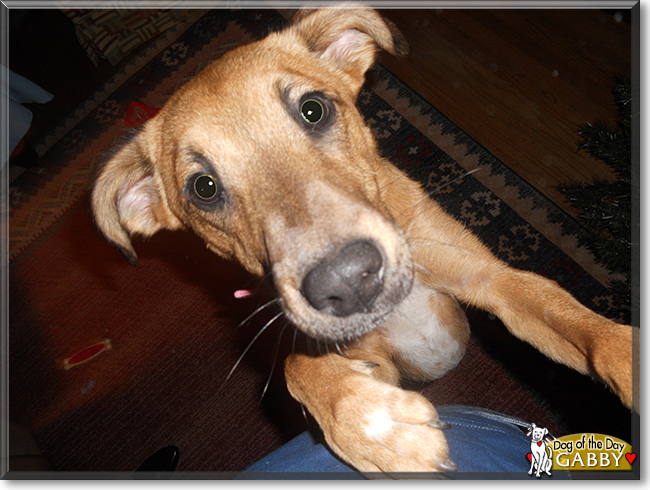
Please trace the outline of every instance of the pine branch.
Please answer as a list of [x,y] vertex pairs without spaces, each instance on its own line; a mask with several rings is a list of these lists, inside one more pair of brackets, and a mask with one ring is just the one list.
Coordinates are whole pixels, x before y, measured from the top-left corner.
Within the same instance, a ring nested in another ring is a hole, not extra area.
[[[631,83],[629,78],[619,75],[615,79],[613,93],[619,117],[615,128],[602,120],[583,126],[579,131],[582,141],[580,148],[585,150],[593,156],[609,165],[618,177],[614,183],[597,180],[589,184],[570,183],[556,187],[567,197],[572,208],[578,212],[578,219],[585,229],[584,239],[587,246],[594,254],[597,261],[614,273],[629,275],[631,267],[631,215],[632,211],[631,186]],[[628,319],[631,312],[631,292],[629,281],[616,280],[611,282],[609,286],[616,300],[617,307]]]

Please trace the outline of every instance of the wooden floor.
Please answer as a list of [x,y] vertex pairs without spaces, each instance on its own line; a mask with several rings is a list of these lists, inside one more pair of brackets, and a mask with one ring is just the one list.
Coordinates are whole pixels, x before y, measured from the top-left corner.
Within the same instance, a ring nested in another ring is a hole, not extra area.
[[578,127],[599,119],[615,122],[617,112],[611,92],[615,73],[631,74],[631,27],[603,11],[591,9],[579,10],[438,10],[382,10],[383,14],[397,25],[410,43],[411,52],[405,59],[382,56],[382,63],[457,125],[541,192],[568,211],[568,204],[554,186],[569,181],[591,181],[595,178],[612,178],[610,168],[579,149]]

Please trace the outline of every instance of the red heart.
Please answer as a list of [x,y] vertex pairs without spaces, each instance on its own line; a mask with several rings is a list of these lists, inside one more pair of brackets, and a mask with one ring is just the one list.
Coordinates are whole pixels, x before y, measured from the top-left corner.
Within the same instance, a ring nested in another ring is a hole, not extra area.
[[536,445],[541,446],[542,445],[542,441],[540,441],[536,443],[538,444]]
[[526,456],[529,462],[533,461],[532,460],[532,454],[530,453],[529,452]]
[[637,455],[635,454],[637,453],[626,453],[625,458],[626,456],[626,458],[630,464],[631,465],[635,460]]

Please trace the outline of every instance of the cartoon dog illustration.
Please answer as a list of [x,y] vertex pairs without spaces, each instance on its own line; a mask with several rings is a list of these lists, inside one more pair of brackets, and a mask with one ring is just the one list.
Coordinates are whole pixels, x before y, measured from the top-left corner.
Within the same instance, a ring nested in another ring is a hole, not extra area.
[[529,436],[531,434],[531,467],[527,474],[532,475],[535,469],[535,476],[539,478],[541,472],[544,472],[551,477],[552,457],[552,448],[543,440],[549,431],[545,428],[538,427],[533,423],[530,428]]

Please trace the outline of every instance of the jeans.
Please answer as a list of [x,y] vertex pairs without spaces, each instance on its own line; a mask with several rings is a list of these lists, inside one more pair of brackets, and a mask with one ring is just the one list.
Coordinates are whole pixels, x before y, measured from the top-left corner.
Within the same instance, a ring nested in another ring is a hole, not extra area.
[[[446,473],[445,476],[455,479],[507,479],[536,478],[527,474],[530,464],[526,456],[530,451],[530,440],[525,431],[530,424],[521,420],[487,410],[457,405],[436,407],[440,418],[453,426],[445,432],[450,450],[450,457],[460,468],[459,472]],[[342,461],[330,450],[322,439],[310,432],[304,432],[271,454],[254,464],[237,477],[240,479],[365,479],[363,475]],[[568,472],[554,472],[552,479],[568,479]],[[432,472],[429,477],[441,476]],[[418,474],[419,478],[428,474]]]

